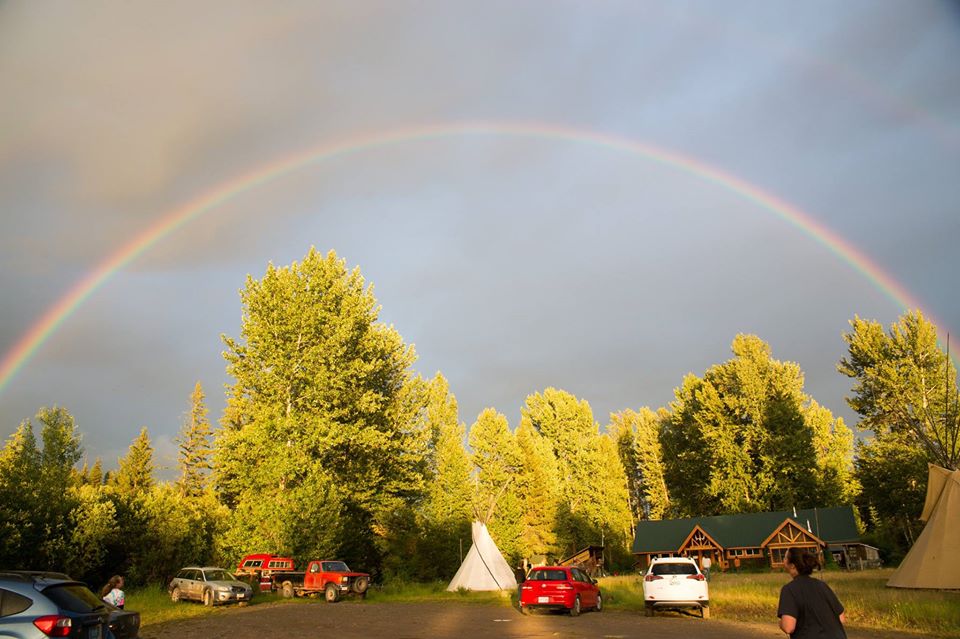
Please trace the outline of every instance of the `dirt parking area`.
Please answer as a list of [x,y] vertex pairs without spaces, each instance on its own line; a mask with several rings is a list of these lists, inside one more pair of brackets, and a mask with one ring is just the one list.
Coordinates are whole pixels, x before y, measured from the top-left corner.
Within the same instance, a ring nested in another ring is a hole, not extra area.
[[[267,636],[289,639],[345,636],[390,639],[478,639],[482,638],[579,639],[650,637],[661,639],[744,639],[786,637],[777,628],[774,620],[769,624],[745,624],[715,619],[707,620],[671,613],[647,619],[642,613],[618,611],[586,612],[574,619],[566,615],[545,613],[523,616],[515,609],[490,605],[451,603],[378,603],[364,602],[273,604],[243,608],[232,607],[211,615],[148,627],[142,630],[142,639],[262,639]],[[849,639],[915,639],[915,635],[849,631]]]

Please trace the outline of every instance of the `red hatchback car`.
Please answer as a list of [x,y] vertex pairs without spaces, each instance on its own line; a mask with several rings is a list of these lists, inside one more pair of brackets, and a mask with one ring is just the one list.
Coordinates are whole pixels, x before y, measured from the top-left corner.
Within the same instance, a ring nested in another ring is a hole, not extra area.
[[592,608],[599,612],[603,605],[602,596],[596,581],[579,568],[564,566],[547,566],[532,568],[520,588],[520,611],[525,614],[536,608],[568,610],[571,616],[577,616],[584,608]]

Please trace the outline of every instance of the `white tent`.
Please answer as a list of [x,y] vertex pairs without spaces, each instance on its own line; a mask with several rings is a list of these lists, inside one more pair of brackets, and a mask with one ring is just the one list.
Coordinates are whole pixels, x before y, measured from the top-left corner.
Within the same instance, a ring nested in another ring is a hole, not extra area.
[[887,583],[889,587],[936,589],[960,589],[960,470],[952,471],[930,464],[926,500],[921,518],[926,524],[921,534]]
[[491,537],[484,523],[475,520],[472,525],[473,544],[459,569],[447,588],[448,591],[455,591],[461,588],[478,591],[513,590],[518,586],[513,572]]

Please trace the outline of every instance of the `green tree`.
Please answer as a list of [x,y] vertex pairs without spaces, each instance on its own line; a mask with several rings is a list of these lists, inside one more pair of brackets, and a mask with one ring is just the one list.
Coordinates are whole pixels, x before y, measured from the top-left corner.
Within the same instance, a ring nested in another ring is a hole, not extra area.
[[628,536],[631,523],[626,477],[614,440],[600,434],[589,404],[562,390],[547,387],[545,391],[528,396],[521,410],[521,427],[525,422],[549,442],[557,463],[560,491],[556,531],[559,546],[563,554],[575,551],[587,544],[598,544],[608,536],[613,536],[622,542]]
[[78,506],[73,489],[77,482],[76,466],[82,457],[80,436],[73,417],[65,408],[41,408],[36,417],[41,424],[40,436],[43,446],[40,456],[40,481],[36,488],[37,502],[34,515],[38,531],[42,531],[38,550],[35,556],[35,565],[40,569],[59,570],[69,562],[72,553],[70,513]]
[[429,383],[425,415],[432,442],[428,468],[429,477],[423,509],[424,524],[419,555],[426,559],[418,569],[422,578],[450,578],[460,565],[459,548],[462,540],[469,540],[472,515],[473,484],[471,480],[471,461],[464,447],[466,432],[465,426],[459,419],[456,397],[450,392],[448,381],[438,372]]
[[10,566],[17,565],[23,556],[27,556],[39,545],[42,532],[42,523],[37,517],[39,506],[40,454],[30,421],[26,419],[8,439],[0,453],[0,564]]
[[130,498],[148,493],[154,484],[154,476],[153,448],[151,444],[147,428],[143,427],[137,438],[133,441],[126,456],[118,460],[118,470],[111,477],[111,484],[120,495]]
[[936,327],[917,310],[905,314],[886,331],[880,323],[856,318],[851,321],[851,331],[843,335],[849,351],[838,365],[838,371],[855,381],[848,403],[861,417],[860,426],[873,434],[857,444],[856,475],[863,487],[859,503],[876,541],[896,556],[907,551],[923,527],[918,519],[924,504],[929,462],[955,470],[960,462],[960,430],[956,368],[938,344]]
[[70,551],[64,562],[64,570],[75,577],[99,582],[110,545],[118,534],[115,506],[101,486],[95,486],[88,484],[79,484],[73,488],[73,499],[75,506],[68,515],[71,526],[69,539]]
[[557,461],[549,442],[536,431],[528,420],[522,420],[516,432],[516,439],[520,455],[520,465],[516,480],[516,491],[522,498],[520,554],[529,559],[538,556],[555,557],[559,551],[556,531],[558,511],[561,493]]
[[803,391],[803,374],[796,363],[773,360],[769,346],[754,335],[738,335],[732,343],[733,359],[710,368],[702,379],[689,374],[679,389],[661,433],[666,482],[672,498],[673,515],[688,516],[785,509],[824,505],[819,501],[832,491],[823,484],[837,485],[836,477],[821,478],[820,468],[849,465],[849,450],[839,449],[853,440],[846,426],[821,407],[817,407]]
[[520,551],[519,538],[521,531],[521,519],[522,505],[517,491],[516,480],[521,460],[515,436],[510,430],[507,418],[491,407],[482,411],[470,429],[469,444],[473,451],[472,460],[475,467],[477,480],[474,507],[477,519],[487,524],[491,536],[508,561],[518,559]]
[[627,477],[629,503],[634,519],[661,519],[669,504],[669,498],[664,477],[662,449],[659,441],[660,425],[667,417],[666,410],[658,414],[645,407],[638,412],[627,410],[612,414],[608,432],[617,443],[618,452]]
[[852,330],[844,335],[849,354],[838,364],[838,371],[854,380],[853,395],[847,402],[862,418],[861,426],[874,432],[880,437],[893,432],[904,434],[906,444],[920,447],[930,462],[955,471],[960,465],[960,414],[956,370],[944,351],[938,346],[936,327],[917,310],[904,315],[885,333],[881,323],[855,318],[851,323]]
[[179,486],[182,496],[196,496],[204,493],[208,473],[211,469],[212,447],[212,430],[207,415],[207,409],[204,402],[205,396],[200,381],[197,381],[190,397],[191,407],[177,439],[179,449],[178,458],[180,470]]
[[[407,513],[423,497],[429,439],[420,417],[424,401],[424,383],[410,372],[416,355],[395,329],[378,321],[379,305],[357,268],[350,272],[332,250],[326,257],[311,249],[302,262],[279,268],[270,265],[262,279],[249,278],[240,294],[243,308],[240,340],[224,336],[228,374],[233,378],[215,454],[216,484],[224,503],[235,509],[233,538],[241,530],[261,529],[277,522],[244,520],[264,516],[256,502],[299,503],[311,490],[336,491],[331,503],[340,504],[340,513],[312,524],[332,530],[341,525],[346,529],[338,551],[347,560],[370,566],[377,563],[393,539],[392,525],[398,512]],[[292,537],[278,540],[279,547],[292,547],[298,541]]]

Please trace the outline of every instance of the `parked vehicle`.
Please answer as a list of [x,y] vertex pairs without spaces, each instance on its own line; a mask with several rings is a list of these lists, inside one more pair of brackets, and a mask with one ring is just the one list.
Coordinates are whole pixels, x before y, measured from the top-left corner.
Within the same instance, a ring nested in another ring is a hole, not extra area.
[[168,586],[169,591],[172,601],[176,602],[189,599],[201,601],[207,606],[211,606],[224,603],[235,602],[245,603],[251,600],[253,596],[253,588],[248,584],[240,581],[224,569],[216,567],[188,567],[181,570]]
[[323,594],[327,602],[333,603],[345,595],[355,595],[365,599],[370,583],[370,574],[351,571],[343,561],[313,560],[308,563],[306,572],[275,572],[271,574],[272,588],[288,598],[298,596]]
[[[0,636],[27,639],[38,639],[46,637],[66,637],[76,639],[106,639],[110,637],[110,612],[107,605],[84,584],[74,580],[62,573],[30,571],[2,571],[0,575]],[[139,614],[137,624],[139,628]]]
[[558,566],[547,566],[532,568],[520,588],[520,609],[523,614],[528,614],[534,609],[567,610],[571,616],[578,616],[583,609],[592,608],[600,612],[603,606],[603,597],[597,582],[578,567]]
[[139,613],[132,611],[118,608],[108,603],[106,603],[109,614],[109,627],[115,639],[138,639],[141,620]]
[[295,569],[294,562],[292,558],[260,553],[245,556],[238,565],[235,575],[238,579],[249,582],[259,588],[260,592],[268,592],[272,590],[272,583],[271,576],[274,572],[283,571],[289,572]]
[[709,600],[708,585],[696,562],[690,558],[680,557],[654,558],[644,577],[643,585],[645,612],[647,616],[653,616],[656,609],[679,609],[698,608],[704,620],[709,618]]

